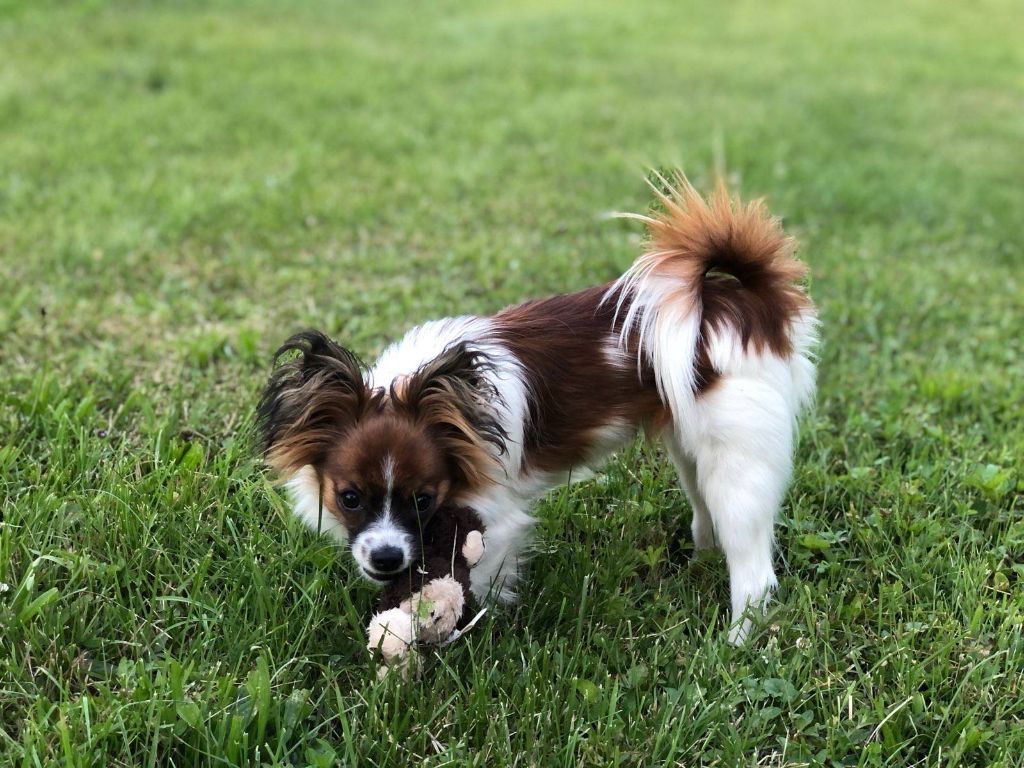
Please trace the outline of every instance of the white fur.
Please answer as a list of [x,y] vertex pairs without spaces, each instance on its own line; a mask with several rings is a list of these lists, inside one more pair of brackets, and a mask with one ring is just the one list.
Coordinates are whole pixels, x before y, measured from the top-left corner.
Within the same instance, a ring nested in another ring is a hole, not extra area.
[[622,347],[634,330],[638,335],[637,356],[648,356],[660,394],[672,413],[673,423],[665,442],[693,507],[692,530],[696,549],[721,545],[729,567],[732,611],[730,641],[741,643],[750,630],[747,608],[763,609],[769,593],[777,583],[772,563],[774,520],[790,477],[794,434],[798,413],[814,396],[814,365],[811,355],[816,339],[816,317],[811,309],[797,318],[789,330],[794,352],[784,359],[768,352],[754,352],[731,327],[714,331],[707,340],[710,361],[720,378],[706,394],[695,398],[695,358],[701,332],[700,298],[678,299],[688,289],[677,280],[652,273],[653,258],[640,258],[613,286],[604,300],[618,293],[617,315],[629,299],[619,340]]
[[407,531],[395,523],[391,514],[393,501],[395,464],[393,456],[387,454],[383,460],[382,470],[385,486],[385,494],[379,519],[362,531],[353,539],[351,547],[354,559],[364,575],[371,580],[376,581],[375,570],[372,566],[372,558],[375,550],[389,546],[399,548],[403,554],[402,564],[396,571],[404,570],[410,563],[413,551],[414,541]]
[[377,581],[372,564],[373,551],[388,546],[396,547],[403,552],[403,562],[396,572],[408,567],[413,550],[414,542],[409,534],[402,528],[398,526],[388,516],[372,524],[354,538],[351,544],[352,554],[364,576],[373,581]]
[[484,538],[485,548],[482,558],[470,572],[470,588],[477,600],[493,597],[506,602],[515,596],[514,590],[524,558],[523,550],[536,519],[529,512],[535,497],[517,492],[508,485],[498,483],[486,492],[468,499],[466,503],[474,509],[485,526]]
[[810,402],[814,389],[814,365],[811,355],[816,339],[816,318],[810,311],[796,320],[790,332],[794,351],[787,359],[745,348],[732,330],[717,331],[709,340],[709,358],[721,378],[704,396],[671,403],[675,433],[668,438],[669,448],[694,511],[693,532],[696,548],[706,548],[718,543],[726,557],[730,578],[732,617],[729,637],[733,643],[742,643],[752,625],[746,609],[762,611],[777,582],[772,563],[774,521],[791,475],[795,427],[800,410]]
[[385,348],[369,373],[366,384],[371,387],[388,387],[395,379],[412,373],[442,353],[448,346],[463,341],[481,337],[490,326],[486,318],[471,316],[461,316],[431,321],[411,329],[399,340]]
[[694,395],[695,356],[700,336],[700,302],[692,288],[651,271],[658,259],[641,256],[604,297],[608,300],[617,292],[616,316],[630,300],[619,340],[623,347],[633,331],[638,334],[637,355],[647,355],[660,394],[672,413],[673,424],[665,438],[693,509],[693,540],[697,550],[720,545],[728,565],[732,607],[731,642],[741,642],[750,631],[751,619],[744,615],[750,606],[761,610],[776,582],[772,556],[774,519],[792,471],[794,433],[798,415],[814,395],[814,363],[811,355],[816,339],[817,319],[812,309],[799,316],[789,329],[794,352],[784,358],[768,352],[755,352],[731,327],[717,330],[707,339],[711,364],[720,377],[710,391],[698,397]]
[[330,511],[320,503],[320,486],[316,471],[312,465],[305,465],[286,483],[286,490],[291,498],[294,512],[306,525],[316,532],[328,535],[344,545],[348,539],[348,531]]
[[621,277],[616,281],[606,295],[605,301],[618,290],[616,317],[620,313],[627,298],[631,299],[621,327],[619,342],[623,348],[633,331],[637,331],[637,370],[645,352],[654,371],[658,391],[666,403],[682,403],[693,400],[695,383],[695,357],[700,331],[700,318],[695,301],[688,306],[670,298],[679,294],[680,286],[677,280],[650,274],[650,268],[645,261],[638,261]]

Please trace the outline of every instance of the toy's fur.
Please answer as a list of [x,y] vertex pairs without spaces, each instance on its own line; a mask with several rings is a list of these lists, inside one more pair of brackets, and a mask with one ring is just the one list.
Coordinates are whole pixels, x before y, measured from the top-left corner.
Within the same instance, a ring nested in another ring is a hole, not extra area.
[[692,532],[697,549],[718,545],[725,553],[732,589],[732,639],[739,642],[749,630],[748,606],[760,610],[776,582],[772,563],[773,523],[789,479],[797,414],[813,397],[816,312],[800,284],[805,267],[793,258],[794,244],[760,202],[743,205],[720,189],[706,201],[681,176],[670,191],[656,190],[663,210],[639,218],[649,229],[646,250],[621,278],[608,284],[510,307],[491,317],[458,317],[422,324],[386,350],[371,369],[363,370],[349,352],[315,331],[292,338],[282,349],[300,351],[300,358],[281,367],[269,383],[260,407],[269,463],[289,477],[297,514],[312,525],[351,542],[354,558],[368,578],[388,577],[417,558],[416,532],[441,504],[472,507],[486,526],[487,553],[470,575],[473,594],[512,597],[521,553],[533,523],[532,503],[551,488],[581,476],[641,430],[665,444],[693,507]]
[[421,533],[421,557],[406,571],[386,583],[378,602],[378,612],[371,620],[367,632],[369,649],[380,653],[387,666],[398,666],[405,670],[415,644],[435,645],[444,642],[454,630],[465,625],[470,617],[470,570],[483,556],[482,523],[471,509],[462,507],[440,509]]
[[[470,587],[470,570],[479,560],[483,553],[482,533],[484,528],[478,516],[468,507],[454,507],[440,509],[421,533],[421,557],[404,572],[394,577],[384,585],[378,603],[378,610],[386,610],[397,607],[432,581],[443,578],[451,579],[468,594]],[[470,599],[460,600],[461,609],[458,614],[458,627],[469,619]]]

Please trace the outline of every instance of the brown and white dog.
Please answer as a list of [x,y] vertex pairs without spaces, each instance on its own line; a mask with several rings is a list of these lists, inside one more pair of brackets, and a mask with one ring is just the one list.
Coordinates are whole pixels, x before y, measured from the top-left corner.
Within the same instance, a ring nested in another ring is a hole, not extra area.
[[693,507],[692,532],[696,548],[720,547],[725,554],[731,583],[731,641],[741,642],[751,627],[747,608],[762,609],[776,581],[772,560],[774,519],[790,477],[796,418],[813,396],[816,311],[800,284],[806,268],[793,257],[794,243],[759,201],[744,206],[721,188],[705,201],[681,175],[667,192],[656,190],[663,208],[650,216],[632,216],[647,224],[646,250],[622,277],[609,284],[509,307],[490,317],[463,316],[423,323],[387,349],[370,369],[364,369],[354,355],[316,330],[292,336],[277,353],[299,352],[272,374],[259,408],[268,464],[287,478],[297,515],[314,528],[348,542],[361,573],[378,581],[406,568],[416,555],[420,529],[441,503],[473,507],[486,527],[484,557],[471,574],[475,596],[511,598],[522,550],[532,525],[531,506],[545,491],[584,474],[642,430],[663,440]]

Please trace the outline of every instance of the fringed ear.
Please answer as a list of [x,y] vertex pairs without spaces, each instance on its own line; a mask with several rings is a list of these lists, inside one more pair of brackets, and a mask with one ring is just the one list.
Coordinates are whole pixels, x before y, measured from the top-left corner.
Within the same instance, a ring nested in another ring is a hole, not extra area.
[[464,342],[449,346],[438,356],[408,377],[401,379],[393,386],[390,395],[396,407],[429,430],[440,442],[445,453],[451,463],[456,484],[464,488],[475,488],[484,484],[497,463],[497,456],[505,453],[508,436],[501,424],[495,407],[499,400],[498,392],[485,374],[493,367],[485,354]]
[[368,407],[371,397],[364,383],[362,365],[355,355],[318,331],[308,330],[292,336],[275,353],[275,364],[285,354],[296,351],[300,354],[277,368],[269,379],[258,406],[257,415],[267,463],[280,473],[293,473],[306,464],[320,464],[329,448],[351,424],[355,422]]

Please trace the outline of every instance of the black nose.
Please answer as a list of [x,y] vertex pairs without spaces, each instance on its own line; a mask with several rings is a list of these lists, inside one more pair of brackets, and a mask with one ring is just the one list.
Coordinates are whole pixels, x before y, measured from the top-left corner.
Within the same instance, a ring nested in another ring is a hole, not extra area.
[[370,555],[370,563],[374,571],[381,573],[390,573],[399,570],[402,566],[404,562],[404,553],[399,547],[388,545],[373,550]]

